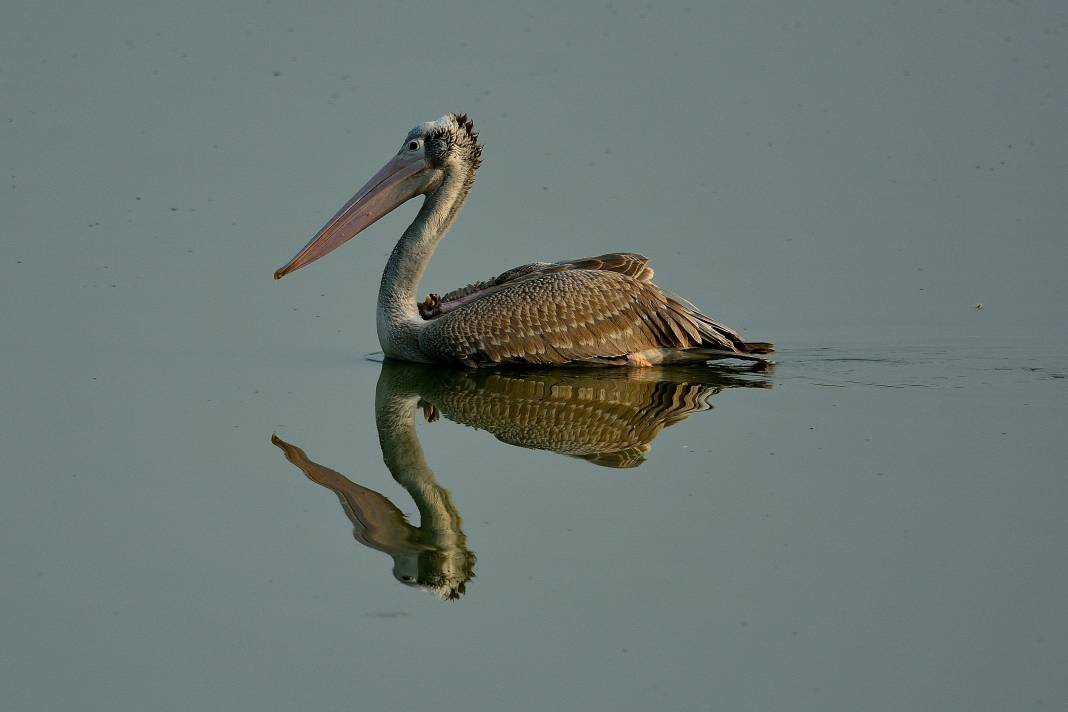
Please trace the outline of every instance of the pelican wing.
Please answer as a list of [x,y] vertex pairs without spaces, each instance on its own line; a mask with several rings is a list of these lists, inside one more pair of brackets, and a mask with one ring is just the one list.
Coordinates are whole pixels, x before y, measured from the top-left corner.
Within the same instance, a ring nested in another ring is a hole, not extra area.
[[[470,366],[506,363],[559,364],[574,362],[617,363],[631,355],[663,349],[678,350],[695,349],[746,358],[749,350],[736,332],[707,318],[690,305],[664,292],[644,277],[650,270],[643,265],[637,277],[612,269],[575,267],[576,261],[566,268],[537,270],[487,290],[485,294],[429,321],[419,337],[423,352],[437,354],[445,361],[458,361]],[[620,266],[633,270],[633,261]]]
[[432,293],[417,306],[423,319],[434,319],[462,305],[484,297],[504,286],[536,275],[574,270],[610,271],[626,275],[644,282],[650,281],[654,270],[648,266],[649,258],[635,253],[609,253],[604,255],[554,262],[535,262],[510,269],[491,279],[473,283],[442,295]]

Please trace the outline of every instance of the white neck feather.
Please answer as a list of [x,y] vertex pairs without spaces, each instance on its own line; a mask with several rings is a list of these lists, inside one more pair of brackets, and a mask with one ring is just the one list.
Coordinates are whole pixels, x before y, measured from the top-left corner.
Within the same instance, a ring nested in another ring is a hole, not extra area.
[[473,168],[467,171],[452,169],[447,172],[440,186],[426,196],[419,213],[395,246],[383,273],[377,305],[377,327],[380,344],[386,356],[405,360],[429,362],[428,358],[420,352],[418,341],[419,331],[425,324],[417,310],[417,294],[420,281],[438,244],[454,221],[470,190]]

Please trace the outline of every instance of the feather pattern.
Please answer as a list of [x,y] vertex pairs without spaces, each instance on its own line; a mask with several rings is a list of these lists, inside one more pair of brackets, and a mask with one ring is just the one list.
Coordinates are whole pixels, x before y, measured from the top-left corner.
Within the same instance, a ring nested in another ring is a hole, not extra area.
[[650,281],[654,270],[648,266],[649,258],[635,253],[609,253],[604,255],[556,262],[535,262],[510,269],[493,278],[473,283],[441,295],[430,293],[417,307],[423,319],[435,318],[461,305],[485,296],[503,285],[538,274],[543,274],[574,270],[605,270],[627,275],[644,282]]
[[652,271],[646,258],[628,252],[556,263],[535,263],[510,270],[496,278],[451,292],[437,303],[451,308],[438,310],[420,332],[420,349],[444,361],[459,362],[469,366],[524,363],[537,364],[647,362],[665,362],[665,353],[694,350],[691,360],[710,350],[704,359],[727,356],[759,361],[736,332],[708,318],[682,300],[668,294],[650,281]]

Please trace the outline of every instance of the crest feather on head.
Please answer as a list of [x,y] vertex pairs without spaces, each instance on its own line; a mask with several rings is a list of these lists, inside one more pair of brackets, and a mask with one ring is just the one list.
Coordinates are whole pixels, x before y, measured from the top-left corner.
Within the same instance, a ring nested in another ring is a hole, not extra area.
[[438,131],[439,136],[449,139],[449,143],[464,148],[468,153],[473,167],[477,169],[481,164],[481,155],[483,146],[479,142],[479,135],[472,121],[466,113],[459,113],[453,112],[442,117],[446,124],[452,124],[448,128],[443,127]]
[[454,113],[456,112],[450,114],[451,118],[455,121],[459,129],[463,131],[473,142],[477,143],[478,135],[474,128],[473,122],[466,113]]

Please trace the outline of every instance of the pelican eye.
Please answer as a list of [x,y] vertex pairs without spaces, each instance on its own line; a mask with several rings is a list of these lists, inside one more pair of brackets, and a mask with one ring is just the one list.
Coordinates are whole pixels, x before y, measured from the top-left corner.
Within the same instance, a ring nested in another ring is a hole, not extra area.
[[408,143],[407,148],[413,151],[419,149],[420,141],[413,140]]

